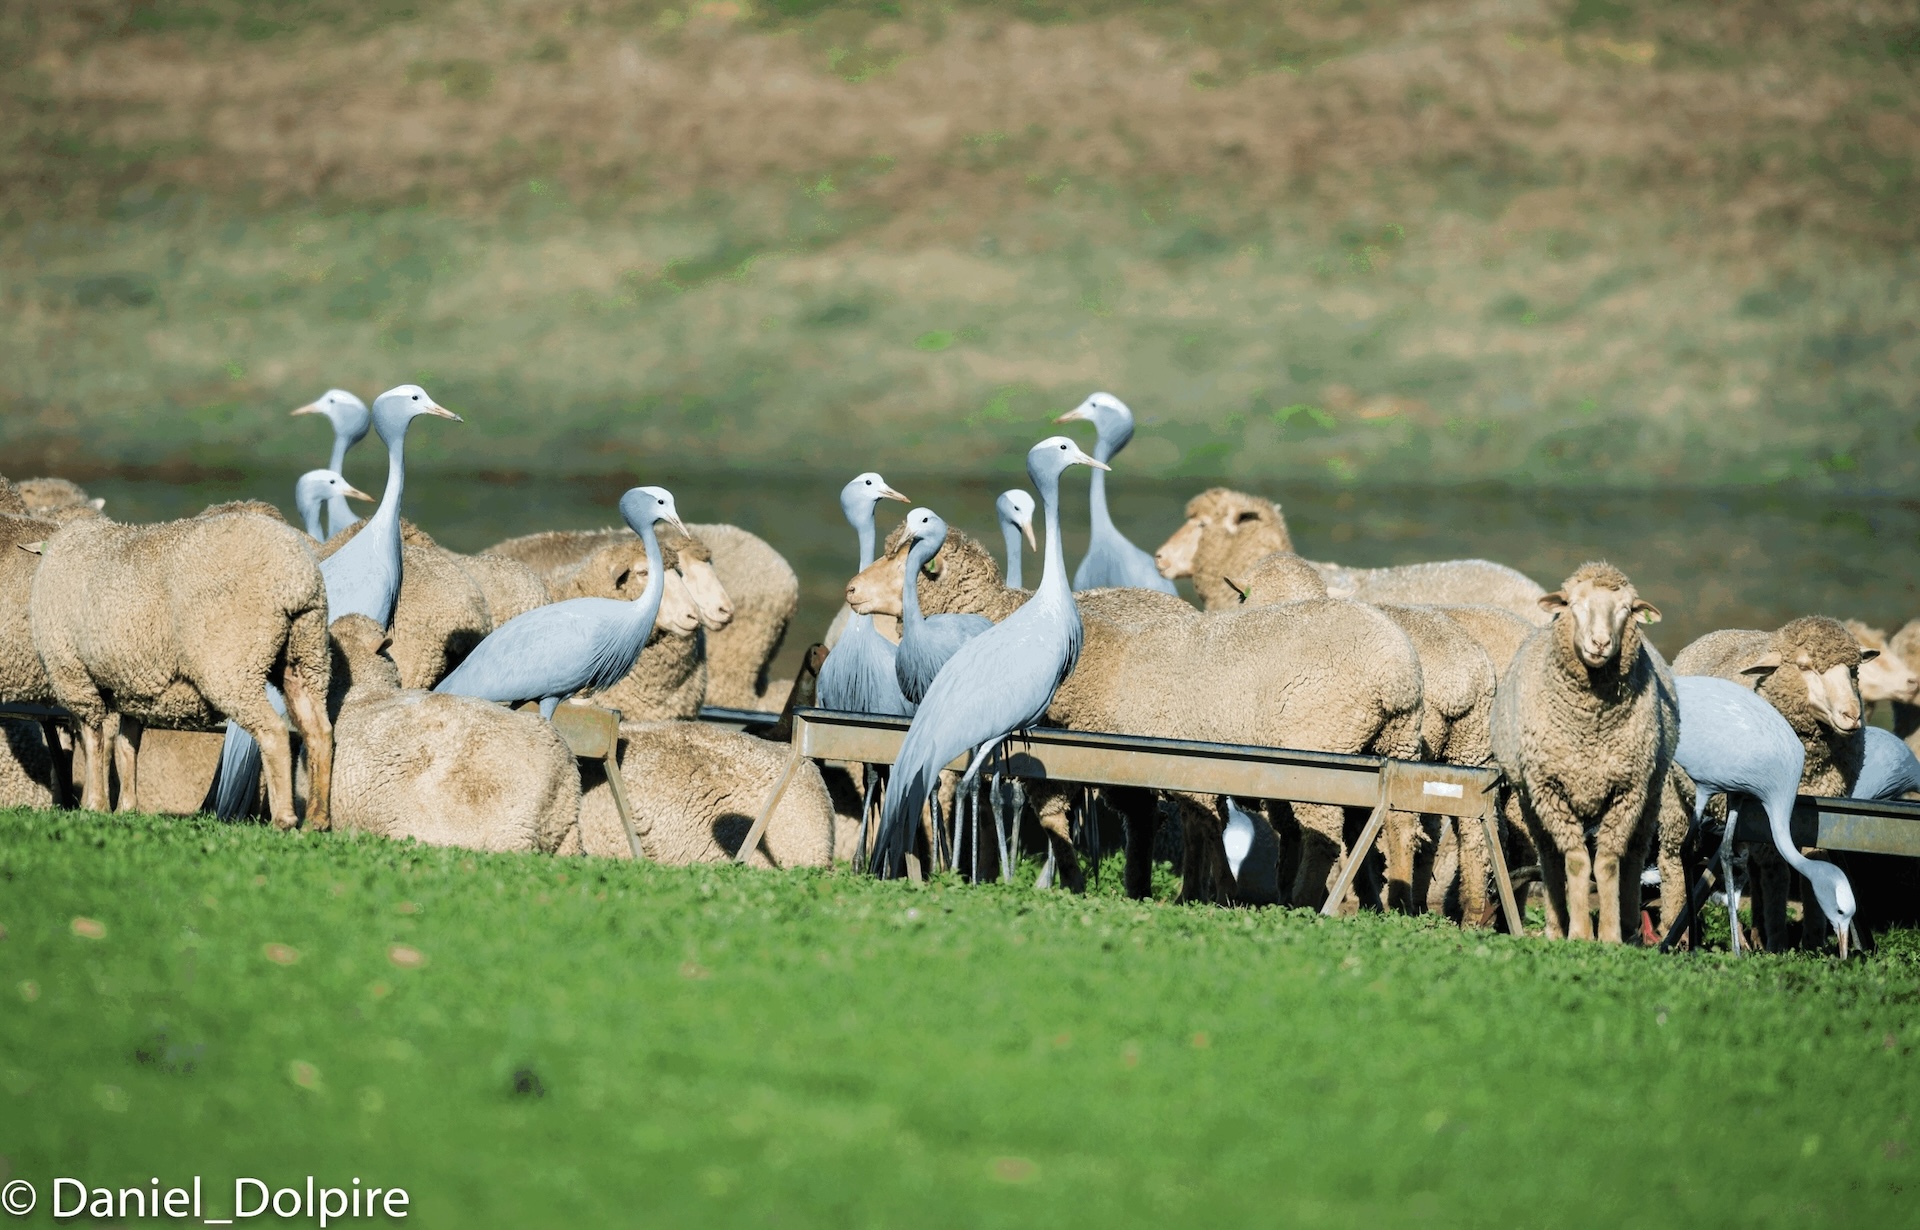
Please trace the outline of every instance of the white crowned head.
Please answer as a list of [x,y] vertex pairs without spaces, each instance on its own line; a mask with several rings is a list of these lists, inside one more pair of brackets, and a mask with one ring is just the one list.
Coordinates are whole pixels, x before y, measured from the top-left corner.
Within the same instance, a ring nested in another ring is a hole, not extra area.
[[1016,526],[1022,531],[1030,548],[1039,550],[1032,524],[1036,505],[1032,495],[1023,488],[1014,488],[1001,493],[996,501],[996,509],[1002,522]]

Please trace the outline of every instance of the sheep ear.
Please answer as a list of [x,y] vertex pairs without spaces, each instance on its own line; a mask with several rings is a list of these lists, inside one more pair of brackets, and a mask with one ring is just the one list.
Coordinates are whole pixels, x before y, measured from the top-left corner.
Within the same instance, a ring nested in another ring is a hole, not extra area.
[[1222,579],[1226,585],[1236,593],[1240,602],[1244,603],[1247,599],[1249,592],[1249,586],[1238,582],[1231,578],[1223,576]]
[[1762,675],[1777,670],[1782,664],[1781,656],[1778,651],[1770,651],[1755,661],[1742,669],[1740,673],[1744,675]]
[[1653,624],[1661,621],[1662,615],[1652,604],[1642,599],[1636,599],[1630,609],[1641,624]]
[[609,572],[613,585],[617,588],[624,584],[631,571],[629,566],[616,561],[609,566]]
[[1862,648],[1860,658],[1862,665],[1880,656],[1880,651],[1876,649]]
[[1566,609],[1568,605],[1567,597],[1563,591],[1555,591],[1542,595],[1537,601],[1538,605],[1543,611],[1556,614]]
[[376,655],[386,654],[393,644],[393,640],[391,636],[383,636],[375,651]]

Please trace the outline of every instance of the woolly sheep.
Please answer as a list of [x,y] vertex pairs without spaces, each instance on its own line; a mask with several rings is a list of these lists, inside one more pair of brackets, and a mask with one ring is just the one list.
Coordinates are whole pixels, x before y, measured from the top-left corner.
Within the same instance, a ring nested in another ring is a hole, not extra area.
[[57,699],[33,639],[29,602],[34,577],[42,556],[25,548],[46,541],[61,528],[56,523],[36,517],[0,514],[0,700],[36,704],[51,704]]
[[1881,701],[1912,703],[1920,689],[1920,676],[1904,658],[1893,651],[1888,633],[1857,620],[1846,620],[1843,625],[1863,649],[1873,650],[1876,656],[1864,659],[1857,675],[1862,701],[1869,706]]
[[[636,816],[643,853],[651,860],[670,865],[733,861],[752,824],[788,763],[789,748],[709,724],[687,722],[621,723],[620,772]],[[797,766],[748,864],[759,867],[827,867],[839,848],[849,856],[854,825],[837,817],[819,767],[805,760]],[[591,762],[582,768],[588,785],[581,808],[581,834],[586,854],[631,859],[628,841],[603,775]]]
[[[453,558],[418,527],[402,519],[402,581],[392,616],[390,656],[400,668],[402,687],[428,690],[446,676],[493,628],[494,622],[483,592]],[[319,548],[320,559],[330,558],[373,522],[362,520],[339,532]]]
[[[669,568],[653,631],[631,670],[617,684],[593,695],[594,703],[619,710],[626,720],[639,721],[697,718],[706,690],[706,663],[700,610],[677,571]],[[648,575],[644,544],[630,532],[623,538],[611,539],[570,568],[554,572],[551,587],[556,602],[587,596],[632,601],[645,587]]]
[[1660,616],[1615,566],[1590,562],[1574,572],[1560,590],[1540,600],[1554,620],[1531,636],[1510,665],[1494,701],[1493,750],[1512,787],[1521,816],[1539,852],[1548,901],[1548,934],[1594,938],[1589,906],[1589,874],[1598,881],[1599,940],[1623,942],[1623,919],[1639,916],[1640,875],[1678,736],[1678,716],[1670,672],[1638,630]]
[[[1905,624],[1888,639],[1888,651],[1916,672],[1920,672],[1920,619],[1914,619]],[[1911,701],[1895,700],[1891,702],[1894,731],[1911,747],[1920,750],[1920,696]]]
[[326,829],[333,739],[325,705],[331,665],[326,636],[327,609],[321,573],[303,533],[285,524],[244,512],[128,527],[99,517],[70,522],[48,540],[31,588],[32,635],[57,697],[78,722],[87,766],[82,806],[103,811],[108,802],[105,722],[111,714],[120,714],[121,809],[137,807],[137,724],[200,728],[231,718],[261,744],[274,824],[285,829],[296,824],[289,732],[267,701],[266,683],[279,685],[305,743],[315,785],[308,810],[309,828]]
[[[487,554],[520,561],[540,576],[559,599],[555,585],[563,575],[578,568],[585,557],[612,545],[630,545],[637,550],[640,542],[630,529],[623,526],[586,531],[550,531],[509,539],[486,549]],[[694,599],[705,627],[714,632],[726,627],[733,616],[733,601],[713,565],[711,551],[699,538],[681,534],[671,527],[662,527],[659,540],[665,565],[679,573],[689,595]]]
[[[1232,606],[1235,593],[1221,578],[1238,574],[1272,552],[1293,550],[1280,506],[1262,498],[1224,488],[1212,488],[1188,501],[1186,521],[1161,547],[1154,558],[1163,575],[1173,578],[1192,575],[1200,598],[1209,610]],[[1512,568],[1482,560],[1449,560],[1371,569],[1355,569],[1332,563],[1313,562],[1327,583],[1329,596],[1374,603],[1492,605],[1512,611],[1536,625],[1546,622],[1537,602],[1544,592],[1539,585]]]
[[778,653],[798,604],[799,586],[797,575],[782,555],[762,539],[731,524],[689,524],[689,531],[708,547],[718,580],[733,601],[733,618],[724,629],[709,632],[706,639],[708,674],[706,704],[743,709],[779,709],[785,702],[787,691],[768,678],[768,668]]
[[89,518],[100,515],[105,503],[103,498],[90,497],[84,489],[66,479],[44,477],[20,480],[15,486],[27,513],[63,524],[71,520]]
[[[1484,765],[1490,758],[1490,720],[1496,677],[1489,655],[1462,625],[1449,618],[1444,608],[1368,603],[1386,615],[1411,641],[1419,660],[1422,685],[1421,757],[1430,761],[1473,766]],[[1390,866],[1412,869],[1408,883],[1389,875],[1389,907],[1414,911],[1424,907],[1433,846],[1444,821],[1432,815],[1416,826],[1398,812],[1390,818],[1384,836]],[[1327,597],[1327,586],[1315,567],[1295,554],[1280,551],[1256,563],[1243,583],[1246,609]],[[1462,846],[1461,909],[1475,920],[1486,914],[1489,864],[1482,828],[1473,823]]]
[[580,776],[574,756],[551,725],[532,712],[519,712],[478,699],[401,688],[399,667],[382,653],[388,634],[370,619],[358,614],[343,617],[330,629],[335,650],[336,758],[333,791],[335,827],[435,845],[494,851],[556,852],[566,843],[579,844]]

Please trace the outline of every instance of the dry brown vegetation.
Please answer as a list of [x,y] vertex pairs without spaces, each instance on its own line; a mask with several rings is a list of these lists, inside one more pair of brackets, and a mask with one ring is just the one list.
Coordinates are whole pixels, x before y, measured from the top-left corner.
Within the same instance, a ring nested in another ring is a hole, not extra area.
[[49,462],[142,455],[138,405],[164,402],[183,431],[171,447],[236,462],[265,451],[253,409],[319,386],[425,372],[502,415],[453,446],[474,463],[609,466],[699,437],[709,457],[837,463],[846,440],[809,434],[824,416],[898,457],[939,444],[960,464],[985,464],[1052,405],[1111,384],[1157,418],[1132,460],[1149,470],[1646,483],[1796,479],[1887,487],[1911,478],[1916,156],[1920,156],[1920,24],[1907,4],[1504,2],[890,3],[428,0],[400,11],[355,0],[17,1],[0,13],[0,260],[10,271],[0,438]]

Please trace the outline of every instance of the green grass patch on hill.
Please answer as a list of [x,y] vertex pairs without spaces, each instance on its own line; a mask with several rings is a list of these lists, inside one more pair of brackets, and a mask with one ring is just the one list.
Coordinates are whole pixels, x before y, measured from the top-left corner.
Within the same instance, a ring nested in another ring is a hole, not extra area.
[[1466,933],[1426,920],[1221,910],[990,887],[883,885],[848,873],[784,874],[499,856],[178,819],[0,812],[0,1164],[45,1190],[55,1174],[115,1187],[207,1177],[210,1216],[224,1215],[233,1177],[406,1187],[422,1225],[1605,1225],[1894,1226],[1912,1218],[1920,956],[1906,936],[1865,960],[1683,958]]

